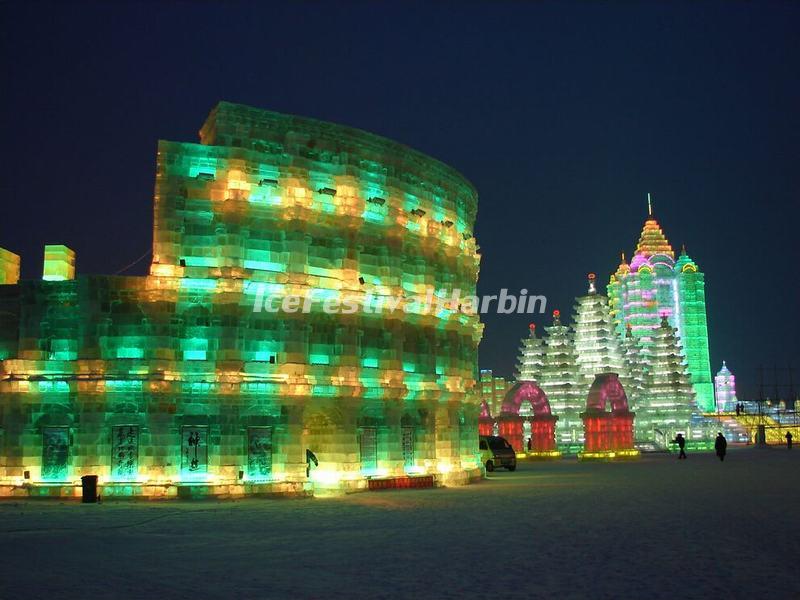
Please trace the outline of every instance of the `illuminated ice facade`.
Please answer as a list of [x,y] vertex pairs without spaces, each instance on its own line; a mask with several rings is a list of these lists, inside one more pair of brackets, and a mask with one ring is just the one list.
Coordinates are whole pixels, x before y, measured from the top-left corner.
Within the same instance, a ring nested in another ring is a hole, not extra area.
[[16,284],[18,282],[20,274],[20,256],[0,247],[0,285]]
[[635,408],[636,415],[635,428],[637,441],[653,442],[660,447],[666,447],[678,432],[688,438],[692,412],[696,410],[695,393],[684,361],[681,347],[676,329],[671,326],[666,316],[662,316],[658,328],[651,331],[650,344],[643,350],[644,360],[644,392]]
[[614,328],[607,297],[596,292],[594,274],[589,274],[589,293],[576,299],[574,323],[576,360],[584,381],[592,381],[596,376],[612,373],[617,374],[631,408],[635,413],[635,439],[640,442],[656,442],[663,447],[666,438],[673,440],[675,433],[688,433],[694,402],[694,392],[684,364],[682,346],[676,332],[663,315],[657,329],[650,330],[649,345],[642,347],[632,332],[632,327],[626,327],[625,336],[620,338]]
[[704,282],[704,275],[684,249],[678,259],[655,218],[650,214],[645,222],[636,250],[629,265],[624,259],[610,279],[608,293],[612,314],[619,336],[625,336],[627,325],[645,349],[652,343],[653,331],[659,327],[662,314],[666,315],[681,340],[698,407],[702,411],[714,411],[714,397],[710,366]]
[[717,409],[719,412],[735,410],[736,405],[738,401],[736,396],[735,377],[728,367],[723,359],[722,367],[716,375],[714,380],[716,403]]
[[556,310],[553,314],[553,325],[544,328],[546,334],[543,340],[536,337],[535,327],[530,327],[529,337],[523,340],[518,363],[517,380],[522,381],[535,382],[546,394],[553,414],[559,418],[556,427],[556,443],[566,450],[578,450],[583,443],[584,428],[580,415],[586,404],[586,397],[591,381],[586,379],[579,367],[575,350],[574,334],[570,327],[562,325],[560,311]]
[[638,339],[632,335],[631,328],[627,326],[625,335],[621,342],[621,346],[624,357],[624,373],[626,376],[626,393],[634,410],[637,410],[640,400],[644,397],[645,391],[645,378],[649,365],[648,360],[642,349]]
[[519,357],[517,362],[516,379],[519,381],[535,381],[543,363],[544,347],[544,340],[537,336],[535,323],[529,324],[529,336],[521,341],[521,345],[519,349]]
[[663,316],[658,328],[650,331],[649,344],[644,348],[627,325],[625,336],[620,338],[615,330],[607,297],[597,293],[594,274],[590,274],[588,294],[576,298],[573,328],[561,325],[558,310],[554,315],[554,326],[545,328],[547,334],[544,339],[537,338],[534,325],[520,348],[517,377],[518,381],[536,382],[547,393],[553,412],[559,419],[556,430],[556,439],[561,448],[570,451],[580,449],[573,446],[583,443],[584,428],[580,421],[580,416],[592,383],[602,376],[614,373],[614,386],[620,386],[626,397],[626,403],[635,414],[635,438],[637,442],[651,442],[662,448],[670,434],[689,432],[692,412],[695,406],[694,393],[683,359],[682,347],[676,331]]
[[[0,494],[71,495],[81,474],[99,474],[102,493],[153,496],[262,493],[364,488],[369,477],[397,478],[425,474],[445,483],[462,483],[480,474],[477,437],[479,402],[474,387],[481,327],[477,315],[422,306],[393,312],[374,309],[383,297],[408,297],[445,289],[474,295],[480,261],[472,232],[478,203],[475,190],[458,172],[435,160],[390,140],[343,126],[222,102],[213,110],[200,131],[200,143],[159,142],[155,196],[153,257],[149,276],[74,276],[74,255],[64,246],[48,247],[43,281],[18,281],[18,257],[6,251],[0,254],[4,283],[0,291]],[[290,296],[312,297],[309,311],[271,311]],[[350,298],[361,308],[351,315],[322,309]],[[260,297],[278,299],[261,307]]]
[[589,274],[589,285],[587,295],[576,298],[574,309],[574,340],[577,366],[585,382],[592,382],[597,375],[607,373],[617,373],[621,383],[625,388],[629,378],[620,339],[617,335],[610,313],[607,297],[597,293],[594,274]]

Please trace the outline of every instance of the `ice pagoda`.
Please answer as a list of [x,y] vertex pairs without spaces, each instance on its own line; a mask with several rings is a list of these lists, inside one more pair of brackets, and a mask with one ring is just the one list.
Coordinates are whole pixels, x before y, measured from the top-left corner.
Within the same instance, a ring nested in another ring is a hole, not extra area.
[[717,410],[720,412],[735,410],[735,406],[737,402],[735,382],[735,376],[728,368],[724,359],[722,365],[715,377],[714,384]]

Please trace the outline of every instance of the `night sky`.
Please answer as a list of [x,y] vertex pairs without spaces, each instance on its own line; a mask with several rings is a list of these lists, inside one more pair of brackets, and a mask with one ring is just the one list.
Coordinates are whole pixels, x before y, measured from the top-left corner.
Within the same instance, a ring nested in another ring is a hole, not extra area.
[[[512,376],[520,340],[531,320],[546,326],[553,308],[571,314],[574,297],[586,291],[585,275],[594,270],[604,284],[618,263],[620,250],[631,255],[646,215],[646,192],[653,194],[654,212],[677,251],[682,243],[706,274],[712,370],[725,358],[746,395],[755,394],[757,365],[800,366],[798,214],[800,175],[800,4],[735,3],[582,4],[357,4],[297,3],[284,5],[187,3],[116,6],[29,4],[0,6],[3,146],[1,245],[23,256],[23,278],[39,278],[44,243],[64,243],[77,251],[79,273],[114,273],[150,249],[157,139],[197,141],[197,131],[210,110],[220,99],[347,124],[403,142],[458,168],[480,192],[477,234],[483,258],[478,292],[492,295],[503,287],[548,296],[548,315],[487,315],[480,367]],[[145,274],[146,259],[125,273]]]

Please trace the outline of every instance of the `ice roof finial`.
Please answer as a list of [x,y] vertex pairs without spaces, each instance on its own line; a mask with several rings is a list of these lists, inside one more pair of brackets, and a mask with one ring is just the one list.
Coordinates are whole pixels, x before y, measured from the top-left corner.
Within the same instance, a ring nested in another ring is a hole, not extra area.
[[652,216],[652,207],[651,196],[649,192],[647,193],[648,209],[648,215],[651,216]]

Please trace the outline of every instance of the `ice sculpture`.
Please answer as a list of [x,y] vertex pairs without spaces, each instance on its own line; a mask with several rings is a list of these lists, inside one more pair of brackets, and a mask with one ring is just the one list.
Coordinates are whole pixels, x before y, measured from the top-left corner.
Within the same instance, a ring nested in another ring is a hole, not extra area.
[[[507,440],[517,452],[523,452],[527,450],[529,455],[536,457],[556,457],[560,455],[556,448],[555,433],[557,417],[552,414],[550,405],[546,393],[534,382],[525,381],[517,383],[510,388],[505,397],[500,413],[497,418],[499,434]],[[523,426],[525,422],[529,422],[531,427],[530,434],[531,448],[527,447]],[[520,409],[523,403],[528,403],[531,408],[531,417],[521,416]]]
[[661,227],[652,214],[652,208],[649,202],[649,213],[642,230],[636,250],[629,265],[624,258],[610,279],[608,293],[613,318],[620,336],[624,336],[627,325],[645,348],[650,344],[653,331],[659,327],[661,316],[665,314],[683,342],[685,355],[698,407],[701,411],[711,411],[715,407],[709,355],[704,275],[683,248],[680,256],[676,261],[674,252]]
[[[10,252],[0,253],[3,278],[0,287],[0,494],[72,494],[82,474],[98,474],[104,494],[162,495],[306,493],[312,488],[366,489],[367,479],[430,475],[445,483],[460,483],[481,475],[477,440],[480,397],[475,389],[476,355],[483,328],[476,313],[450,306],[439,310],[408,304],[413,296],[460,294],[474,296],[480,260],[473,232],[477,207],[476,189],[454,169],[401,144],[345,126],[220,101],[201,128],[200,143],[159,141],[155,192],[152,262],[148,276],[75,276],[75,254],[65,246],[47,246],[43,281],[18,282],[18,262]],[[400,298],[401,310],[374,310],[389,298]],[[324,309],[350,301],[358,308],[352,313]],[[309,300],[308,311],[291,303],[298,297]],[[308,449],[318,464],[307,463]]]
[[607,459],[635,457],[640,453],[634,448],[633,427],[635,414],[629,410],[626,395],[617,375],[613,373],[605,373],[596,376],[590,388],[586,403],[586,409],[581,415],[585,429],[585,449],[577,455],[582,459]]
[[715,377],[715,392],[716,404],[718,412],[731,411],[736,410],[737,399],[735,381],[735,376],[728,368],[724,359],[722,365]]

